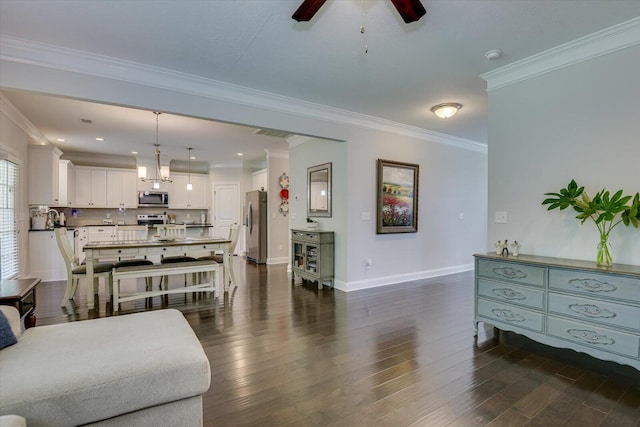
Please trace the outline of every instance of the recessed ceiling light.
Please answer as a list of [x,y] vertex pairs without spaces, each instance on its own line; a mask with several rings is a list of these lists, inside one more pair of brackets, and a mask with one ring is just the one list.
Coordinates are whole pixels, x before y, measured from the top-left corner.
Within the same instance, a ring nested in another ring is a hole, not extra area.
[[237,156],[243,156],[243,153],[239,152],[238,154],[237,152]]
[[96,141],[104,141],[105,139],[101,137],[96,137],[96,139],[95,137]]
[[135,155],[140,154],[136,151],[132,151],[131,154]]
[[56,141],[61,142],[66,142],[66,139],[62,138],[57,138]]
[[192,160],[195,160],[197,158],[194,156],[190,156],[191,161]]

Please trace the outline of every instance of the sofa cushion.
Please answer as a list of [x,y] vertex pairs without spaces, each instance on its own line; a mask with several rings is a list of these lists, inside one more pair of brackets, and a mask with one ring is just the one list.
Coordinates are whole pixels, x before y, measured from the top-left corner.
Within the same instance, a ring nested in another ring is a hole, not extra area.
[[0,310],[6,317],[9,322],[12,331],[15,337],[19,340],[22,334],[22,328],[23,326],[21,320],[19,311],[15,307],[7,305],[0,305]]
[[201,345],[190,326],[178,310],[169,309],[156,311],[32,328],[26,330],[19,343],[0,352],[0,414],[17,414],[25,417],[30,426],[45,425],[76,425],[98,421],[148,407],[199,395],[208,389],[210,382],[210,367]]
[[17,343],[17,338],[13,332],[9,321],[5,315],[1,310],[0,313],[0,349],[13,345]]

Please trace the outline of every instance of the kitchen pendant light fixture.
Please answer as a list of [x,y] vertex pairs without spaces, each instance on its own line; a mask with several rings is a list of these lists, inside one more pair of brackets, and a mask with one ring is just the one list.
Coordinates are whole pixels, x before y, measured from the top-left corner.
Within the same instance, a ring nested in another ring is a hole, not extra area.
[[186,189],[189,191],[192,191],[192,186],[190,178],[191,170],[191,152],[192,148],[190,146],[188,149],[188,181]]
[[159,146],[159,129],[159,122],[158,118],[161,113],[159,112],[153,112],[156,116],[156,141],[154,145],[155,148],[154,153],[155,164],[154,171],[154,175],[152,178],[146,176],[146,167],[142,166],[138,167],[138,175],[142,181],[152,183],[153,189],[159,189],[161,183],[172,183],[169,176],[170,172],[168,166],[161,166]]
[[430,109],[437,117],[442,118],[449,118],[455,115],[462,106],[461,104],[457,103],[443,103],[434,106]]

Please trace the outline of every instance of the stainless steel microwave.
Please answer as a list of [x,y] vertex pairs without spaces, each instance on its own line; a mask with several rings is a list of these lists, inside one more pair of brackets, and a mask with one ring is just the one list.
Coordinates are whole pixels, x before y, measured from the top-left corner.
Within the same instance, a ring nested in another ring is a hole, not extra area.
[[148,191],[138,191],[138,207],[168,207],[169,203],[168,192]]

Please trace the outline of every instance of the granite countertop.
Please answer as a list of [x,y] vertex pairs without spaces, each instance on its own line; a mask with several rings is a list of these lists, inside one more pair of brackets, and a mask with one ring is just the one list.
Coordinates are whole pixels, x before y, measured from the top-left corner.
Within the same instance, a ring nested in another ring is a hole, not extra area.
[[[117,224],[83,224],[85,225],[67,226],[65,228],[72,231],[79,228],[86,227],[103,227],[114,226]],[[197,223],[192,224],[186,224],[187,228],[210,228],[214,226],[209,223],[203,224]],[[28,231],[33,232],[52,231],[55,229],[31,229]],[[156,229],[155,225],[150,225],[148,229]],[[119,224],[122,225],[138,225],[136,224]],[[182,225],[178,223],[177,225]]]

